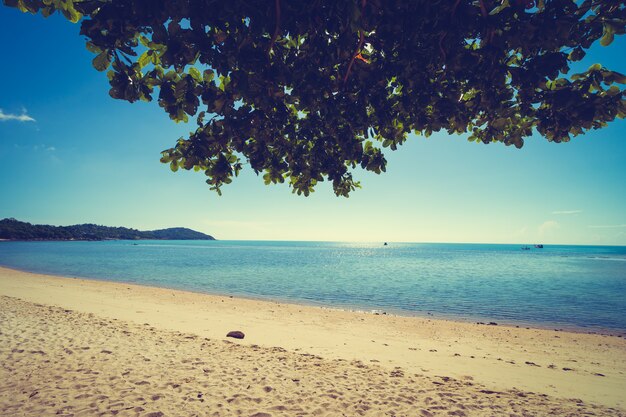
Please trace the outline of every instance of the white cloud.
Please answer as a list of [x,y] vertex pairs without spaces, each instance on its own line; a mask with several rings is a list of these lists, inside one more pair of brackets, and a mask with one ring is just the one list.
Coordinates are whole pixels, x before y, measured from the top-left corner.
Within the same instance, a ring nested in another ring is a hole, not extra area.
[[56,151],[56,149],[54,146],[43,144],[37,144],[33,146],[33,149],[36,151],[40,150],[51,151]]
[[17,144],[13,144],[16,149],[24,149],[28,150],[32,149],[36,152],[42,151],[47,152],[54,152],[57,150],[55,146],[44,144],[37,144],[30,146],[22,146]]
[[587,227],[592,228],[600,228],[598,229],[607,228],[626,228],[626,224],[619,224],[617,225],[590,225]]
[[560,224],[557,222],[552,220],[548,220],[541,224],[538,229],[540,236],[544,236],[547,233],[560,228]]
[[36,120],[27,114],[26,110],[24,109],[23,108],[22,114],[18,115],[14,114],[6,113],[1,109],[0,110],[0,121],[6,121],[15,120],[21,122],[35,122]]
[[553,211],[552,214],[557,215],[569,215],[582,213],[582,210],[565,210],[563,211]]

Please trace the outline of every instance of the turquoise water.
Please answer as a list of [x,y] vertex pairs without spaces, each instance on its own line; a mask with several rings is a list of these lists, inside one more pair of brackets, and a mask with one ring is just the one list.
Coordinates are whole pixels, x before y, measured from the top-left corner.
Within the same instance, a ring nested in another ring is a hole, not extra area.
[[309,242],[216,241],[106,241],[102,242],[0,242],[0,264],[29,271],[134,283],[196,291],[365,310],[375,309],[403,315],[432,315],[440,317],[571,328],[626,330],[626,247],[547,246],[543,249],[521,250],[519,245],[445,244],[381,244]]

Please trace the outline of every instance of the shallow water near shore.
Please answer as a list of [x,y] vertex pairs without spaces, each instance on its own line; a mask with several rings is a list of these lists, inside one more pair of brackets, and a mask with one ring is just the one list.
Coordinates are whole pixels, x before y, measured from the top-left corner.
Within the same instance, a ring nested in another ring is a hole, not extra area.
[[380,310],[403,315],[433,315],[438,317],[560,327],[571,329],[626,331],[626,247],[574,246],[547,246],[542,249],[521,250],[519,245],[452,244],[372,243],[242,241],[104,241],[100,242],[0,242],[0,265],[35,272],[125,282],[187,290],[363,310]]

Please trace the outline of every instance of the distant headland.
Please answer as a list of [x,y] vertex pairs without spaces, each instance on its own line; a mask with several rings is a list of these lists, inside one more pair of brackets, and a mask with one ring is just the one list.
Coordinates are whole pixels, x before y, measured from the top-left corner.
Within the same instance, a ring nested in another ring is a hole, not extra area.
[[68,226],[34,225],[11,218],[0,219],[0,240],[19,240],[36,241],[59,240],[65,241],[72,240],[90,241],[107,240],[217,240],[209,235],[186,228],[179,227],[148,231],[140,231],[132,228],[99,226],[94,224],[84,224]]

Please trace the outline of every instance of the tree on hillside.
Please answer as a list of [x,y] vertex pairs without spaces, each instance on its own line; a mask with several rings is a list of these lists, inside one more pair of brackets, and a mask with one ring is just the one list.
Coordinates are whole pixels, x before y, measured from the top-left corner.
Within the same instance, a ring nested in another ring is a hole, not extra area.
[[605,46],[626,30],[626,2],[611,0],[278,0],[3,0],[6,5],[46,16],[58,11],[73,22],[79,22],[96,70],[108,72],[111,97],[131,102],[156,100],[170,118],[178,122],[196,118],[198,128],[162,154],[162,160],[175,171],[180,168],[205,171],[208,184],[217,191],[239,173],[245,162],[268,183],[288,182],[296,193],[308,195],[319,181],[330,180],[336,194],[346,196],[359,185],[352,175],[357,166],[380,174],[387,164],[381,148],[397,149],[411,132],[428,136],[433,132],[469,133],[469,140],[483,143],[500,142],[520,148],[534,130],[553,142],[565,142],[577,135],[626,116],[624,90],[625,76],[597,64],[580,74],[570,74],[570,63],[581,60],[596,41]]

